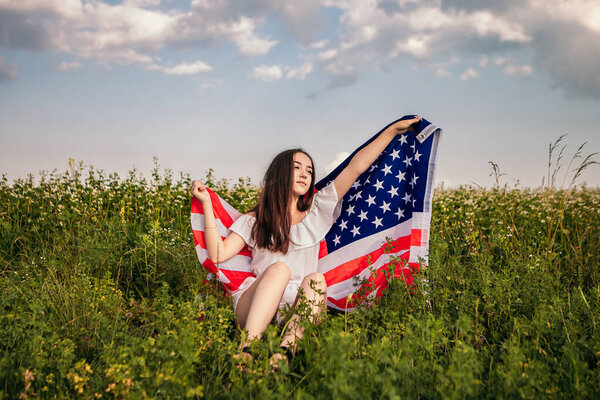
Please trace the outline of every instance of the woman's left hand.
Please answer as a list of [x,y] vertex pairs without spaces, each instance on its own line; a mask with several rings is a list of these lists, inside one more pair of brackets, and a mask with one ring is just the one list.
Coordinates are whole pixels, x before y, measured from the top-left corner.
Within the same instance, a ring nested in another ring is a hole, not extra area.
[[399,121],[388,127],[394,134],[401,134],[407,132],[412,125],[420,121],[421,117],[419,115],[418,117],[411,119],[403,120]]

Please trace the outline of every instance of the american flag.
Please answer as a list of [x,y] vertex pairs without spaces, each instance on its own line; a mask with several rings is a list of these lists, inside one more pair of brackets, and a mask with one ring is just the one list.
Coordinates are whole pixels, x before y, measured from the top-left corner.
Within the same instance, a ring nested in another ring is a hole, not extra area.
[[[412,272],[427,263],[434,176],[437,149],[442,130],[422,118],[416,129],[396,136],[378,158],[354,183],[342,200],[341,213],[326,236],[320,252],[318,270],[325,275],[328,287],[328,306],[342,310],[351,310],[368,298],[380,297],[387,286],[387,278],[391,276],[404,279],[408,285],[412,284]],[[360,147],[332,172],[315,186],[317,191],[334,180],[356,153],[379,135],[381,131]],[[401,119],[408,119],[414,116],[406,116]]]
[[[341,201],[340,214],[321,244],[319,256],[318,270],[324,274],[327,282],[328,307],[350,311],[366,300],[380,297],[387,286],[387,279],[391,276],[404,279],[408,285],[412,284],[412,272],[427,262],[432,199],[437,148],[441,135],[441,129],[422,118],[415,130],[396,136],[373,164],[356,181]],[[191,220],[196,250],[200,261],[230,292],[235,291],[247,276],[252,276],[250,250],[246,247],[235,257],[217,266],[208,259],[204,240],[202,207],[198,200],[193,199]],[[227,237],[229,225],[241,214],[211,191],[211,196],[218,228],[222,237]],[[357,152],[377,137],[385,128],[361,146],[333,171],[315,185],[318,191],[334,180]],[[400,119],[408,119],[414,116],[406,116]]]

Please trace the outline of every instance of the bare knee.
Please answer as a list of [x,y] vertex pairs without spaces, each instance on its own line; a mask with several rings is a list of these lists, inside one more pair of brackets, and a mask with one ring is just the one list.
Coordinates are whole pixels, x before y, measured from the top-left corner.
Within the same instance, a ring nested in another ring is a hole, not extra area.
[[326,293],[327,287],[326,280],[323,274],[318,272],[308,274],[304,279],[302,283],[307,285],[314,290]]
[[267,272],[276,276],[277,278],[286,282],[289,282],[291,275],[290,269],[289,268],[285,263],[281,262],[277,262],[269,266],[265,272]]

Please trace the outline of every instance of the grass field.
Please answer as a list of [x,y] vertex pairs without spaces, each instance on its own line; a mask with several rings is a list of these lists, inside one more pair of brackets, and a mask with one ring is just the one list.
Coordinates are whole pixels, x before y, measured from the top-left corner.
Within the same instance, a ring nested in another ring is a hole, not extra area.
[[[134,171],[122,178],[71,162],[70,170],[0,184],[0,398],[307,398],[428,398],[600,398],[600,189],[579,188],[575,190],[488,189],[466,188],[435,191],[429,268],[416,275],[412,296],[401,281],[393,281],[380,304],[348,314],[332,314],[316,329],[308,327],[301,353],[280,373],[268,373],[268,353],[277,346],[280,332],[271,325],[264,340],[254,346],[257,357],[247,373],[240,373],[232,363],[240,340],[229,301],[213,284],[203,285],[206,273],[199,264],[194,251],[189,220],[189,179],[156,169],[148,181]],[[215,180],[211,170],[205,178],[221,196],[242,212],[252,206],[258,191],[247,178],[234,182]]]

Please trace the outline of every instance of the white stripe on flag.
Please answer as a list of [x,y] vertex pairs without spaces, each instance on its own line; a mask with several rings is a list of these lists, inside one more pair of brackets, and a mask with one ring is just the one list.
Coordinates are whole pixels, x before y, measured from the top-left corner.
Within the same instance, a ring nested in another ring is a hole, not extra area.
[[[191,216],[191,223],[193,231],[204,231],[204,214],[192,213]],[[221,221],[220,219],[216,219],[217,227],[220,235],[226,237],[229,233],[229,231]]]
[[236,255],[231,258],[225,262],[218,264],[218,268],[222,270],[236,271],[245,272],[252,272],[251,263],[251,258],[247,256],[240,255]]
[[242,214],[237,210],[227,203],[226,201],[219,197],[220,203],[221,201],[222,206],[225,211],[232,219],[234,221],[239,218]]

